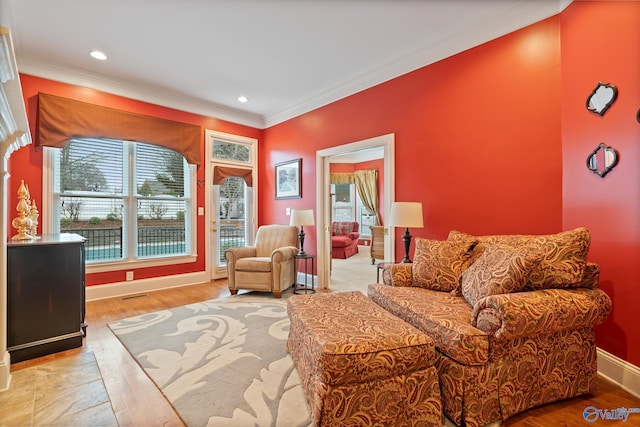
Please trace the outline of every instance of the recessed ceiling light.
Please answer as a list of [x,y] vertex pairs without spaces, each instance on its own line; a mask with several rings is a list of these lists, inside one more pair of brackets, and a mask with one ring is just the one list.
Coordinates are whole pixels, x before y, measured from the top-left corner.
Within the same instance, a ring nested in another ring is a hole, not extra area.
[[103,53],[103,52],[95,50],[94,50],[90,52],[90,55],[94,58],[100,60],[106,60],[107,58],[106,54]]
[[237,99],[239,102],[244,103],[248,102],[248,98],[245,96],[239,96]]

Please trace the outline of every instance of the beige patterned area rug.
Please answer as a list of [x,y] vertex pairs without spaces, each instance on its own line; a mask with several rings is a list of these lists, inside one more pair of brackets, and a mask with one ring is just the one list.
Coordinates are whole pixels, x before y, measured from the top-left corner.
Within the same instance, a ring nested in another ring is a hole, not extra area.
[[297,372],[286,350],[289,322],[286,311],[286,299],[276,299],[268,294],[247,294],[218,299],[125,319],[109,325],[111,329],[170,402],[187,426],[307,426],[311,424]]

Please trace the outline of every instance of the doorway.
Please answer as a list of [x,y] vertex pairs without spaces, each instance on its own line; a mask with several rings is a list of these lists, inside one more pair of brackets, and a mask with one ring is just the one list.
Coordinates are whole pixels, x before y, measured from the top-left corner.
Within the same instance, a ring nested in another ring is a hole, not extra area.
[[206,267],[210,279],[227,278],[225,252],[229,247],[248,246],[253,244],[256,230],[257,204],[257,176],[256,172],[257,154],[257,140],[245,137],[208,130],[205,134],[207,160],[206,161],[205,204],[207,208],[203,213],[199,207],[199,215],[205,213],[205,222],[208,226],[205,242],[210,254],[207,258]]
[[[317,187],[316,191],[317,197],[316,203],[318,220],[317,233],[318,287],[322,289],[328,289],[330,281],[331,243],[331,221],[332,215],[330,183],[330,165],[333,160],[350,153],[378,148],[382,150],[383,160],[383,218],[388,218],[392,202],[395,198],[394,148],[395,134],[389,134],[317,151],[316,155]],[[385,261],[390,260],[395,252],[394,241],[390,237],[391,233],[386,233],[384,237],[384,245]]]

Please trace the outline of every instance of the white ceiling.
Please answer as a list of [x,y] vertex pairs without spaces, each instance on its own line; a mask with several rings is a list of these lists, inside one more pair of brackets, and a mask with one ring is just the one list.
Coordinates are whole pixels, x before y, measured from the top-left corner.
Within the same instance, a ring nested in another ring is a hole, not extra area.
[[[11,28],[19,72],[92,88],[153,103],[261,128],[270,126],[559,13],[572,0],[54,0],[0,0],[0,25]],[[96,61],[87,54],[94,49],[103,50],[108,56],[108,61]],[[236,99],[240,95],[248,96],[249,102],[241,105]]]

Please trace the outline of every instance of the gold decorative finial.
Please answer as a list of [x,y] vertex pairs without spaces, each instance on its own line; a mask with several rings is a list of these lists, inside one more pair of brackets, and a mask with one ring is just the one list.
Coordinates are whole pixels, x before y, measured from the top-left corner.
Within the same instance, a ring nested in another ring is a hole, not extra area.
[[33,221],[30,217],[31,205],[29,198],[29,193],[28,189],[25,185],[23,180],[21,180],[21,184],[18,191],[19,200],[16,209],[19,213],[18,217],[14,218],[12,222],[13,227],[19,232],[11,238],[13,240],[27,240],[34,239],[34,236],[31,234]]

